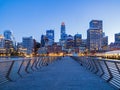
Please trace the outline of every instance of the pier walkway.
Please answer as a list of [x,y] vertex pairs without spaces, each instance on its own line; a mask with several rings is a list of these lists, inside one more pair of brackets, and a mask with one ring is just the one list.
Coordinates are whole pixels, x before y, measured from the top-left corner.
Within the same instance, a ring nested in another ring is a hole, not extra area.
[[36,71],[29,74],[28,74],[22,78],[13,82],[8,82],[0,86],[0,90],[117,90],[113,86],[102,79],[98,76],[92,73],[83,67],[78,63],[76,61],[69,57],[64,57],[60,60],[58,60],[53,62],[47,66],[45,67],[43,67]]

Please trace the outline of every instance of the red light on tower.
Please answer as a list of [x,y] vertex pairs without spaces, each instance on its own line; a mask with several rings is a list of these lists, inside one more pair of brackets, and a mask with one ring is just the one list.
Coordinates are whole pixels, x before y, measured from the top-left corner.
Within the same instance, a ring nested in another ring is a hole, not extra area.
[[61,25],[65,25],[65,23],[63,21]]

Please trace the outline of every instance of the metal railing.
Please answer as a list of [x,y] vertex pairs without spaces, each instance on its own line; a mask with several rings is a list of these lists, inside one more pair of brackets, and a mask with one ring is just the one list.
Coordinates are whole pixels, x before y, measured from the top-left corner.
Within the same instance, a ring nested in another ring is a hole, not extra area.
[[28,58],[24,58],[12,60],[4,60],[2,61],[1,59],[0,64],[0,84],[10,81],[14,81],[20,78],[20,77],[24,77],[24,75],[28,74],[26,73],[30,73],[34,71],[35,71],[44,66],[46,66],[50,63],[56,60],[58,60],[56,59],[60,57],[50,57],[46,56],[48,57],[40,57]]
[[85,56],[81,57],[77,57],[73,56],[72,58],[74,59],[82,65],[80,66],[84,66],[85,67],[92,72],[96,74],[102,78],[116,87],[120,90],[120,60],[116,60],[106,59],[95,57],[83,57]]

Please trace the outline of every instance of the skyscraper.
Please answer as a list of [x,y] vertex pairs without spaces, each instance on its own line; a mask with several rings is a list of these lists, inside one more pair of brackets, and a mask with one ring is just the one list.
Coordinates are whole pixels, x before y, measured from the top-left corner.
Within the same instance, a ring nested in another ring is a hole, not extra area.
[[11,43],[12,41],[13,46],[16,47],[16,43],[13,33],[9,30],[5,30],[4,33],[4,39],[8,41],[8,39]]
[[46,36],[48,39],[48,45],[52,45],[54,42],[54,30],[47,30],[46,32]]
[[26,53],[29,54],[31,54],[33,50],[34,44],[32,36],[28,37],[23,37],[22,40],[22,44],[23,48],[26,48],[27,49]]
[[66,41],[66,48],[69,49],[73,49],[74,45],[74,39],[72,35],[68,35]]
[[5,42],[4,38],[1,34],[0,36],[0,48],[4,48]]
[[119,43],[120,45],[120,33],[116,33],[115,36],[115,43],[118,44]]
[[101,29],[102,30],[103,29],[102,20],[92,20],[89,24],[90,27],[88,28],[93,29]]
[[102,25],[102,21],[100,20],[92,20],[89,24],[89,29],[87,31],[87,45],[89,50],[92,51],[98,51],[102,50],[102,42],[103,36],[103,32],[102,27],[103,29]]
[[44,47],[45,45],[45,40],[46,36],[45,35],[41,35],[41,47]]
[[12,40],[12,32],[9,30],[5,30],[4,32],[4,36],[6,40]]
[[107,51],[108,49],[108,36],[104,36],[102,39],[102,50]]
[[2,56],[3,55],[4,56],[6,52],[6,51],[9,52],[5,49],[5,43],[4,36],[2,35],[0,35],[0,55]]
[[16,47],[15,37],[14,39],[13,34],[10,30],[5,30],[4,33],[5,45],[5,47],[8,52],[9,53],[13,52]]
[[66,32],[65,23],[63,21],[61,24],[61,40],[65,40],[67,36]]
[[111,50],[120,50],[120,33],[116,33],[114,36],[115,42],[114,43],[110,43],[109,48]]
[[62,21],[61,26],[60,31],[61,29],[60,36],[60,45],[62,46],[62,50],[63,50],[67,47],[66,46],[67,41],[66,43],[67,37],[65,25],[64,21],[63,23]]

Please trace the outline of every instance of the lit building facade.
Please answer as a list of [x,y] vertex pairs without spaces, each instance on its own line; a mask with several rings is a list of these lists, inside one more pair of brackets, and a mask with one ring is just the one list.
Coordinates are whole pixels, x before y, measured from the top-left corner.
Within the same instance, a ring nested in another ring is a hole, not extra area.
[[4,39],[6,40],[10,40],[8,41],[12,42],[12,44],[15,50],[16,46],[16,42],[13,34],[10,30],[5,30],[3,34],[4,34]]
[[74,39],[72,35],[68,35],[67,37],[66,44],[66,49],[73,49],[74,45]]
[[15,50],[15,49],[12,37],[12,32],[10,30],[6,30],[5,32],[4,30],[4,36],[1,35],[0,38],[0,46],[1,50],[0,51],[4,53],[5,55],[10,56]]
[[87,40],[86,39],[82,39],[82,42],[79,48],[79,52],[82,52],[80,53],[85,52],[87,51]]
[[101,20],[92,20],[89,24],[89,29],[87,31],[87,46],[89,51],[98,51],[102,50],[102,45],[103,35],[103,31],[102,27],[103,29],[102,25],[103,27],[102,22]]
[[2,35],[0,35],[0,56],[4,56],[6,53],[6,49],[4,48],[5,44],[4,36]]
[[4,36],[0,35],[0,48],[4,48],[5,43]]
[[104,36],[102,39],[102,50],[104,51],[108,51],[108,36]]
[[62,52],[62,48],[59,44],[58,46],[57,43],[52,44],[54,45],[48,45],[47,48],[47,52],[50,53],[57,53],[57,54]]
[[27,49],[26,54],[33,54],[31,53],[35,50],[33,50],[34,46],[34,44],[32,36],[28,37],[23,37],[22,40],[22,45],[24,49]]
[[4,48],[5,48],[7,52],[6,53],[9,57],[11,53],[14,52],[14,48],[13,43],[11,40],[6,40],[5,38],[5,43]]
[[82,43],[82,35],[80,34],[75,34],[74,39],[74,47],[80,47],[80,46]]

